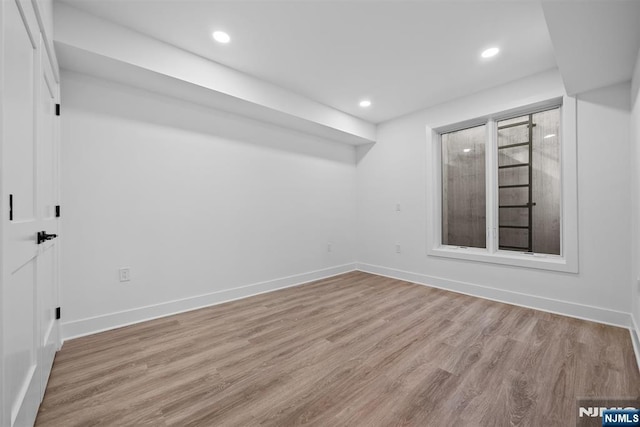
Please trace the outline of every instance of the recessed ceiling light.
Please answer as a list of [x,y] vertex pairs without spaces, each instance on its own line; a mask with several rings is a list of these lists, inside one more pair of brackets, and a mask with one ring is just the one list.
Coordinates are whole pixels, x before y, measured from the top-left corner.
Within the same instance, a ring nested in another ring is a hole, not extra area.
[[492,47],[485,50],[481,53],[481,56],[484,58],[490,58],[498,54],[500,50],[500,49],[496,47]]
[[359,102],[359,106],[365,108],[370,107],[372,103],[371,102],[370,100],[366,99]]
[[470,148],[466,148],[462,150],[464,151],[463,152],[467,153],[471,151],[471,150]]
[[545,136],[544,135],[544,139],[548,139],[553,137],[557,135],[553,134],[549,134]]
[[230,41],[230,37],[226,32],[222,31],[217,31],[213,32],[213,37],[217,42],[225,44],[229,42]]

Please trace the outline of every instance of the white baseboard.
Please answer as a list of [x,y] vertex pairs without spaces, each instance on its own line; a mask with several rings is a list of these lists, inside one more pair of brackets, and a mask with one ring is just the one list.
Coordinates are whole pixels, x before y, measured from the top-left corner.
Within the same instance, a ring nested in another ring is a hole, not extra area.
[[483,286],[466,282],[456,281],[385,267],[362,263],[351,263],[324,269],[300,274],[182,299],[62,323],[62,339],[66,340],[80,337],[141,322],[227,302],[281,289],[292,287],[356,270],[482,298],[611,325],[629,328],[637,360],[640,368],[640,329],[630,314],[614,310],[562,301]]
[[557,300],[478,285],[472,283],[457,281],[374,265],[363,263],[357,263],[357,270],[428,286],[491,300],[553,313],[631,329],[632,321],[630,313],[623,312],[592,306]]
[[631,339],[639,371],[640,369],[640,329],[636,320],[634,316],[631,316],[632,320],[632,326],[630,329]]
[[63,340],[71,339],[154,319],[193,310],[281,289],[291,287],[353,271],[357,268],[355,262],[325,269],[300,274],[257,283],[231,289],[223,290],[211,293],[123,311],[62,323],[62,336]]

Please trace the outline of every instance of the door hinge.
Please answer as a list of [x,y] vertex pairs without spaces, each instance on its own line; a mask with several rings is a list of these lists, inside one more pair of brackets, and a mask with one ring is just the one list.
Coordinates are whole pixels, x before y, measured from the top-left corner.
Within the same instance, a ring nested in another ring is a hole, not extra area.
[[56,116],[60,116],[60,111],[61,107],[59,103],[57,104],[56,105],[56,111],[55,109]]
[[61,209],[60,205],[56,205],[55,208],[55,217],[58,218],[61,216]]
[[13,221],[13,194],[9,194],[9,221]]
[[59,320],[61,317],[61,307],[56,307],[56,320]]

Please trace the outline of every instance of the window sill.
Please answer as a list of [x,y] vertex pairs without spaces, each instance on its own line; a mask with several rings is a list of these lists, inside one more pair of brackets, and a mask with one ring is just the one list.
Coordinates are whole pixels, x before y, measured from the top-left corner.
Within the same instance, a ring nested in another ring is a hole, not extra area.
[[490,253],[487,249],[458,247],[452,246],[439,246],[428,251],[429,256],[449,258],[504,265],[572,273],[578,273],[578,267],[577,263],[568,262],[566,258],[554,255],[536,254],[526,254],[517,252],[505,251],[498,251],[494,253]]

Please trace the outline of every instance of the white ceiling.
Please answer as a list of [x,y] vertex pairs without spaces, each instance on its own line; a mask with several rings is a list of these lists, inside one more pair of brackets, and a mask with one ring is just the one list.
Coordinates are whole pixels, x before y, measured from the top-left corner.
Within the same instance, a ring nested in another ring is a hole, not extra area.
[[[556,67],[553,49],[540,1],[498,2],[494,1],[386,2],[355,1],[351,2],[292,1],[226,2],[151,0],[62,0],[69,5],[133,29],[160,40],[288,89],[337,109],[376,123]],[[211,32],[216,29],[227,31],[233,39],[227,46],[212,42]],[[479,55],[482,50],[493,45],[501,47],[501,55],[491,60],[482,60]],[[364,97],[372,99],[373,106],[365,110],[356,105]]]
[[591,1],[578,3],[569,1],[549,1],[544,3],[544,10],[547,23],[553,42],[557,63],[562,74],[566,90],[570,95],[629,80],[633,72],[640,45],[640,0],[626,1],[618,0],[606,2]]

